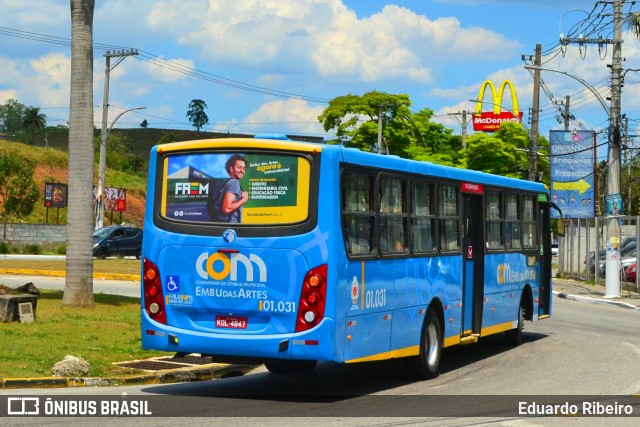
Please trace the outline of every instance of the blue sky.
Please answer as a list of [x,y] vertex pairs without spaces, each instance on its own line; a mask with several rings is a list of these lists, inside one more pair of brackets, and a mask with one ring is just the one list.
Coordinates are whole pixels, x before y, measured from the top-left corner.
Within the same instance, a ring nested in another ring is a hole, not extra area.
[[[435,120],[460,133],[459,116],[450,115],[463,110],[473,111],[480,86],[488,78],[498,85],[505,79],[512,81],[517,91],[520,108],[524,113],[524,125],[528,125],[533,86],[531,74],[523,68],[522,55],[533,55],[536,43],[542,44],[544,66],[577,75],[608,96],[611,48],[598,51],[597,45],[587,45],[583,52],[574,44],[562,52],[558,42],[560,33],[574,35],[580,23],[597,21],[592,11],[611,14],[611,7],[597,6],[594,0],[401,0],[393,1],[373,0],[97,0],[94,21],[95,62],[94,95],[96,126],[100,127],[106,49],[137,48],[141,55],[126,58],[111,71],[109,122],[126,109],[143,106],[147,109],[126,113],[114,127],[137,127],[144,118],[154,128],[192,129],[185,115],[191,99],[202,99],[207,103],[208,131],[253,133],[276,132],[309,135],[325,135],[317,119],[329,99],[348,94],[363,94],[371,90],[410,94],[414,111],[427,107],[435,111]],[[0,0],[0,104],[14,98],[23,104],[41,107],[51,125],[64,124],[68,121],[70,38],[69,0]],[[605,110],[583,85],[563,75],[543,72],[540,133],[547,136],[550,129],[563,129],[556,119],[559,107],[553,103],[570,96],[571,112],[576,116],[571,128],[604,130],[608,126]],[[639,75],[631,70],[626,76],[622,99],[623,113],[629,118],[630,134],[636,134],[640,118]],[[625,70],[640,68],[637,39],[625,30],[623,52]],[[603,37],[611,37],[612,25],[603,27]],[[624,6],[625,12],[640,10],[629,3]]]

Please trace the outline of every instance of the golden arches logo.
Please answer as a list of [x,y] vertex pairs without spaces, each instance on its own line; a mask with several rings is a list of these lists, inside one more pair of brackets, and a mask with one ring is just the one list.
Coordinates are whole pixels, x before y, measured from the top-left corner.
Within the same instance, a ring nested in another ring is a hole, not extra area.
[[[473,126],[475,131],[493,131],[498,130],[502,122],[521,122],[523,113],[519,111],[519,107],[516,92],[512,82],[508,80],[504,80],[497,91],[495,85],[489,80],[485,80],[481,86],[478,96],[478,101],[476,104],[476,111],[473,120]],[[493,112],[483,112],[482,103],[483,105],[487,87],[490,89],[493,108]],[[512,111],[502,111],[502,104],[505,92],[508,86],[511,97]]]

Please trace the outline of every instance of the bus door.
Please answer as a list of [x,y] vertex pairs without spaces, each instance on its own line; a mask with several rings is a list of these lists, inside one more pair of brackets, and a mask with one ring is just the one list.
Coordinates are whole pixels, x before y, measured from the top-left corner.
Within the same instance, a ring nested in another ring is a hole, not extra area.
[[475,184],[463,184],[463,193],[466,187],[471,186],[474,194],[463,194],[463,263],[464,267],[463,292],[463,311],[462,316],[463,336],[474,335],[479,335],[481,331],[484,291],[484,221],[483,190],[482,186]]
[[538,316],[547,316],[551,314],[551,284],[552,268],[551,263],[552,259],[551,252],[551,237],[550,218],[551,214],[549,204],[539,200],[540,214],[539,240],[542,250],[540,268],[540,287]]

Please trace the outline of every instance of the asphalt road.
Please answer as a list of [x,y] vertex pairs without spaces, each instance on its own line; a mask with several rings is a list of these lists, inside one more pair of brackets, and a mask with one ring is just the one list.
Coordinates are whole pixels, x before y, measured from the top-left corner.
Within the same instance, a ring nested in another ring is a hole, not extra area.
[[[444,349],[440,376],[430,381],[415,382],[403,375],[394,361],[346,365],[322,362],[311,375],[292,377],[273,375],[260,368],[244,376],[210,381],[173,384],[71,389],[31,390],[1,390],[0,396],[20,396],[37,394],[73,398],[148,400],[157,414],[172,418],[157,417],[136,419],[115,418],[90,420],[94,425],[161,426],[213,425],[228,426],[246,425],[265,426],[334,426],[493,425],[514,426],[637,425],[640,405],[634,405],[634,418],[602,418],[582,416],[528,417],[515,412],[519,401],[529,402],[550,399],[579,404],[628,396],[640,392],[640,334],[636,334],[640,321],[639,312],[614,307],[553,298],[554,312],[551,318],[535,323],[525,323],[524,344],[514,348],[504,345],[500,336],[488,337],[477,344]],[[81,418],[46,418],[47,425],[81,425]],[[43,418],[12,418],[11,425],[41,425]],[[450,411],[464,412],[472,416],[463,418],[452,416]],[[434,409],[434,416],[425,415],[428,409]]]
[[[43,289],[64,290],[66,278],[60,277],[38,276],[34,277],[22,275],[8,275],[0,274],[0,284],[14,288],[25,284],[31,281],[38,289]],[[94,279],[93,284],[94,293],[100,293],[133,297],[140,298],[140,286],[139,282],[130,281]]]

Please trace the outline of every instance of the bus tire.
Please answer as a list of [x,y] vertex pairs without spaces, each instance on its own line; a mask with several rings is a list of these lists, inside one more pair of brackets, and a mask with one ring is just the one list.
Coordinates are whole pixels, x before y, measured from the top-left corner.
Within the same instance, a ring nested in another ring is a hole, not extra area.
[[430,308],[427,312],[421,335],[420,355],[407,359],[407,367],[411,376],[420,380],[435,378],[437,375],[442,352],[443,341],[441,325],[436,312]]
[[521,345],[522,341],[522,334],[524,322],[525,310],[524,306],[522,300],[518,309],[518,315],[517,328],[509,330],[505,332],[505,340],[506,344],[513,346]]
[[292,374],[307,374],[313,371],[317,364],[317,360],[287,360],[277,359],[265,363],[265,366],[269,372],[276,374],[283,374],[287,375]]

